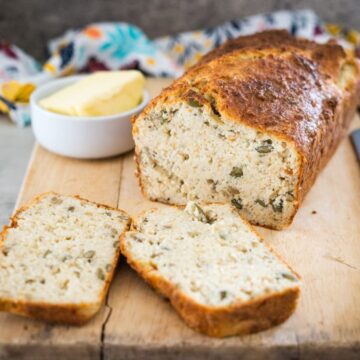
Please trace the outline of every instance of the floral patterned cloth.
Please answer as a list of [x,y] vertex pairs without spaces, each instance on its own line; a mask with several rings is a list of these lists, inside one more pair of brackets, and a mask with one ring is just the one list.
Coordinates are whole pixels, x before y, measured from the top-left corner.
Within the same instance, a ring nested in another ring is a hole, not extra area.
[[91,72],[99,70],[130,69],[138,69],[150,76],[165,76],[176,77],[182,74],[184,70],[193,64],[205,53],[218,46],[228,39],[268,29],[280,28],[286,29],[294,35],[325,42],[334,37],[346,48],[354,49],[359,52],[360,35],[355,30],[345,29],[333,24],[325,24],[310,10],[300,10],[298,11],[279,11],[273,13],[253,16],[238,20],[227,22],[219,26],[198,31],[183,32],[177,35],[158,38],[151,41],[146,36],[138,27],[124,23],[103,23],[91,24],[80,30],[70,30],[60,37],[50,41],[48,48],[50,55],[48,60],[42,67],[32,58],[14,45],[10,45],[0,41],[0,112],[7,113],[13,121],[23,126],[31,123],[27,104],[31,93],[36,87],[54,78],[80,72]]

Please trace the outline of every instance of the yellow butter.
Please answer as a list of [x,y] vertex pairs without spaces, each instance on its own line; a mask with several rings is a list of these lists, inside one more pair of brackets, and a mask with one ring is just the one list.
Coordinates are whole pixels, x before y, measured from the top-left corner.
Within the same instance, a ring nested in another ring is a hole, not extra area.
[[111,115],[127,111],[137,106],[141,102],[145,83],[145,79],[141,72],[134,70],[126,71],[102,71],[94,73],[75,83],[43,99],[39,102],[40,106],[50,111],[62,114],[76,116],[98,116]]

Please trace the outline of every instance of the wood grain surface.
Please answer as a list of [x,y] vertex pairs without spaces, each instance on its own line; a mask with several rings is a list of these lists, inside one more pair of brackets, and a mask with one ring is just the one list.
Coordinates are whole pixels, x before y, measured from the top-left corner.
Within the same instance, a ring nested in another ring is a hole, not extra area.
[[[360,168],[347,138],[319,177],[300,209],[291,227],[284,231],[274,231],[257,228],[267,241],[303,276],[304,284],[299,305],[294,315],[282,325],[258,334],[217,340],[198,334],[186,327],[166,300],[160,297],[131,270],[122,258],[106,302],[98,315],[85,326],[79,327],[51,325],[9,314],[0,313],[0,359],[149,359],[312,359],[360,359]],[[164,205],[149,202],[142,197],[134,173],[133,153],[105,160],[83,161],[65,158],[50,153],[36,145],[18,201],[19,206],[44,191],[52,190],[67,194],[78,194],[91,200],[119,207],[134,215],[145,209]],[[156,95],[168,80],[148,80],[149,91]],[[360,127],[360,122],[357,117],[352,127]]]

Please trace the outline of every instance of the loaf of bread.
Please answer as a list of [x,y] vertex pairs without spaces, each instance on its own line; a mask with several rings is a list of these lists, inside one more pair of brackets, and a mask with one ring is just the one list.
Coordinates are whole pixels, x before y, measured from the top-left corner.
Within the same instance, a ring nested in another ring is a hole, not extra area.
[[52,322],[59,322],[71,324],[80,324],[90,319],[100,308],[108,289],[116,268],[120,250],[119,237],[129,227],[130,219],[123,211],[96,204],[77,197],[70,197],[52,193],[47,193],[37,198],[29,205],[22,208],[16,212],[9,227],[6,226],[1,234],[0,253],[0,310],[19,314]]
[[205,334],[216,337],[245,334],[263,330],[280,323],[287,319],[295,309],[300,289],[300,281],[298,275],[269,248],[247,222],[243,220],[235,209],[228,204],[210,204],[204,205],[194,202],[189,202],[185,210],[175,207],[171,207],[148,211],[142,214],[133,222],[132,229],[121,237],[121,250],[128,262],[143,278],[163,295],[168,298],[179,314],[190,327]]
[[140,183],[144,195],[153,200],[171,204],[184,205],[189,200],[211,202],[230,202],[252,223],[280,230],[289,225],[304,197],[346,133],[357,106],[360,87],[360,69],[358,61],[334,43],[319,44],[303,39],[295,39],[286,32],[274,30],[234,39],[208,54],[150,103],[147,107],[133,122],[133,134],[136,145],[136,158]]

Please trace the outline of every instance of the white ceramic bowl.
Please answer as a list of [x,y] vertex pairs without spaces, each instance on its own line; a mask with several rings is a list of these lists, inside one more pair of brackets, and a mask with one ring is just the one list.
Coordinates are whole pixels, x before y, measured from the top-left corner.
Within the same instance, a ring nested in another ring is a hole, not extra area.
[[66,156],[85,159],[89,159],[102,158],[117,155],[131,150],[134,146],[131,130],[131,117],[142,111],[149,101],[149,94],[144,90],[143,99],[140,105],[130,111],[108,116],[84,117],[78,117],[58,114],[46,110],[39,106],[38,102],[43,98],[70,84],[71,84],[87,75],[78,75],[60,79],[54,80],[38,88],[31,96],[30,102],[31,110],[32,126],[35,137],[40,144],[47,149],[55,153]]

